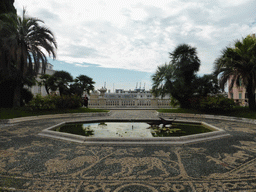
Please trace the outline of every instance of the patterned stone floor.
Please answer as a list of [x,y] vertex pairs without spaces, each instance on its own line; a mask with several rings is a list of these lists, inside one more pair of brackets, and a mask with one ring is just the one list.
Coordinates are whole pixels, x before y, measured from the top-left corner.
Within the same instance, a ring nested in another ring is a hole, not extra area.
[[[196,120],[202,120],[225,130],[231,135],[230,137],[204,142],[180,146],[156,146],[152,145],[142,146],[116,146],[106,145],[98,146],[79,144],[71,142],[39,136],[38,134],[44,129],[66,120],[72,120],[69,118],[62,119],[58,118],[29,121],[12,124],[0,124],[0,191],[53,191],[124,192],[139,192],[194,191],[198,192],[205,191],[256,191],[256,125],[240,122],[225,121],[208,119],[193,119]],[[156,118],[158,114],[154,110],[113,110],[108,118]],[[96,117],[84,117],[79,119],[92,119]],[[75,121],[79,118],[73,118]]]

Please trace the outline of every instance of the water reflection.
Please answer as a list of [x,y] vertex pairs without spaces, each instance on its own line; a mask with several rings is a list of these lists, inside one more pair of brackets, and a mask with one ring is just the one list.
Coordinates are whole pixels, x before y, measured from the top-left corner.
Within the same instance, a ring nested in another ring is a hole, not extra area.
[[202,125],[186,124],[176,123],[169,127],[163,127],[159,126],[155,127],[151,127],[152,131],[152,135],[155,137],[167,137],[182,136],[191,135],[201,133],[211,132],[212,131],[208,129]]
[[161,137],[165,137],[182,136],[200,133],[209,132],[210,130],[201,125],[181,124],[177,123],[170,126],[150,126],[146,123],[130,122],[99,122],[101,123],[78,124],[67,124],[63,126],[56,129],[56,131],[64,132],[74,134],[91,137],[135,137],[144,138]]
[[89,125],[85,127],[84,128],[84,124],[67,124],[65,125],[60,127],[56,129],[56,131],[68,133],[79,135],[86,136],[90,136],[94,135],[94,131],[91,127],[90,125]]

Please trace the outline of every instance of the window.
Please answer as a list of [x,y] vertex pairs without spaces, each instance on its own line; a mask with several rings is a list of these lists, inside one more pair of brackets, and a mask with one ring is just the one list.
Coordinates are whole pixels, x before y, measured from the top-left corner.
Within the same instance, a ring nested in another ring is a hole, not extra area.
[[231,99],[233,99],[233,93],[230,93]]
[[243,79],[239,78],[239,85],[241,88],[242,84],[242,80]]
[[242,93],[239,93],[239,99],[242,99]]

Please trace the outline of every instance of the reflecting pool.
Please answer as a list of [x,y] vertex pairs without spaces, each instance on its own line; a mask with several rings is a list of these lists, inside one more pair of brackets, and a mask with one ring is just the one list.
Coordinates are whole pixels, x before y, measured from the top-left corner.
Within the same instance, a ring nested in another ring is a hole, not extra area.
[[55,131],[63,132],[80,135],[90,137],[100,137],[98,138],[108,137],[141,138],[164,137],[176,137],[202,133],[210,132],[213,131],[204,126],[199,124],[194,124],[174,123],[171,125],[165,127],[161,126],[151,126],[145,122],[100,122],[96,123],[90,123],[82,124],[84,123],[70,124],[66,124],[62,126],[55,129]]

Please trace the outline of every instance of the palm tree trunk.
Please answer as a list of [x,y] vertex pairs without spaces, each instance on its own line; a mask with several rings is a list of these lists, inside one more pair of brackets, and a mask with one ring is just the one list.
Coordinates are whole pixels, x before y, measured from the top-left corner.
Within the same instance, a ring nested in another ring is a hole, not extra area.
[[256,110],[255,97],[255,91],[252,87],[252,82],[249,82],[247,87],[246,88],[248,96],[249,109],[254,110]]
[[21,88],[22,84],[17,84],[14,90],[13,103],[13,108],[20,107],[21,92]]
[[255,99],[255,94],[249,94],[248,92],[248,96],[249,108],[252,110],[256,110]]
[[23,81],[24,71],[24,64],[25,66],[24,56],[21,50],[20,60],[17,63],[16,69],[17,67],[17,69],[20,73],[20,77],[19,77],[17,82],[16,83],[16,87],[14,88],[13,105],[14,109],[16,107],[20,107],[21,95],[21,90],[23,86],[22,81]]

